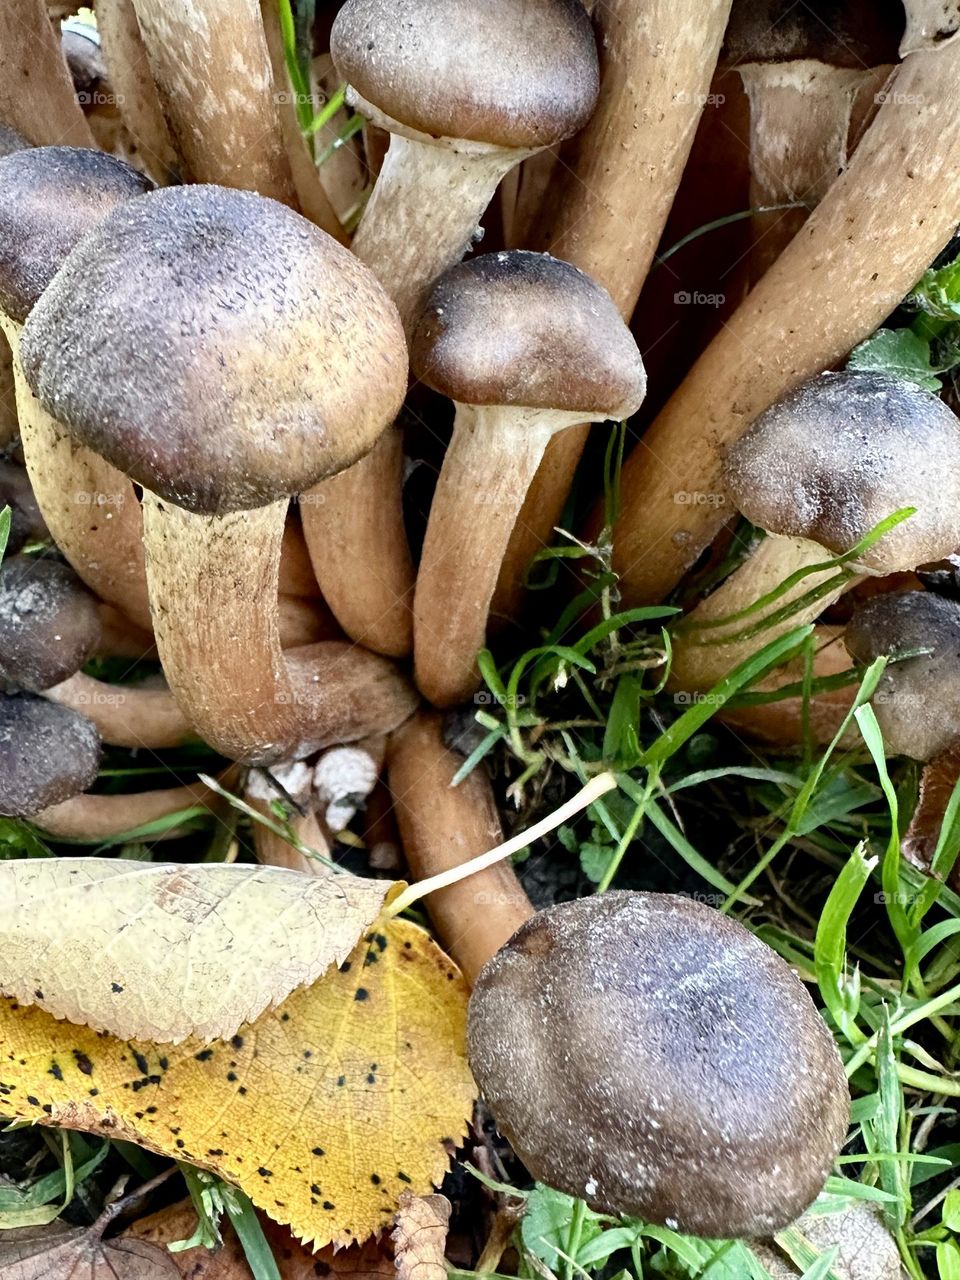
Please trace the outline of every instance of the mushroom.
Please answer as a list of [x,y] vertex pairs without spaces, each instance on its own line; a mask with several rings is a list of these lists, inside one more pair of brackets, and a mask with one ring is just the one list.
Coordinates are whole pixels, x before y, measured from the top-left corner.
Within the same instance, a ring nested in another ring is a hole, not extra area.
[[846,629],[845,642],[849,654],[859,662],[868,663],[883,655],[911,655],[887,664],[871,702],[889,751],[928,763],[955,745],[960,734],[960,604],[922,590],[879,595],[866,602],[854,614]]
[[900,46],[900,55],[905,58],[909,54],[919,50],[936,48],[944,43],[955,40],[960,32],[960,4],[955,0],[904,0],[906,23]]
[[[855,344],[874,331],[953,236],[960,216],[960,42],[912,55],[899,70],[884,101],[849,164],[805,224],[707,348],[628,459],[622,472],[620,515],[614,531],[614,563],[626,607],[663,597],[696,559],[729,515],[722,471],[723,454],[759,413],[806,379],[841,360]],[[589,527],[590,534],[603,522],[598,510]]]
[[144,588],[139,509],[132,485],[99,457],[75,444],[34,399],[20,377],[18,350],[21,325],[74,244],[113,207],[145,193],[150,181],[126,164],[98,151],[63,147],[36,147],[0,158],[0,324],[13,352],[22,447],[36,499],[53,539],[75,570],[97,595],[127,612],[141,625],[150,626]]
[[[16,438],[19,428],[16,410],[16,398],[12,358],[9,344],[0,333],[0,448],[4,447]],[[30,145],[19,133],[0,123],[0,158],[26,148]]]
[[[600,57],[600,98],[588,125],[564,147],[558,175],[540,211],[540,220],[525,248],[542,249],[580,268],[607,289],[628,324],[664,229],[707,99],[731,3],[727,0],[605,0],[593,10]],[[492,608],[495,617],[513,618],[524,596],[524,576],[535,554],[552,541],[589,433],[589,423],[568,429],[552,438],[527,494],[504,557]]]
[[[678,626],[674,636],[671,683],[680,689],[705,690],[774,638],[814,618],[854,582],[857,574],[883,575],[910,569],[945,556],[960,545],[960,420],[941,399],[911,383],[878,373],[847,370],[814,377],[761,414],[726,456],[726,485],[738,509],[767,534],[754,553]],[[806,575],[782,597],[746,617],[743,612],[800,570],[807,570],[848,552],[885,518],[910,506],[916,511],[864,551],[848,575],[830,567]],[[797,610],[755,633],[758,623],[792,603]],[[801,605],[801,599],[816,589],[816,598]]]
[[[97,843],[116,839],[147,825],[181,812],[197,808],[218,809],[224,802],[220,792],[203,783],[195,782],[174,787],[135,793],[128,792],[100,795],[80,794],[31,815],[31,823],[53,839]],[[150,844],[178,838],[186,834],[185,825],[167,827],[149,837]],[[231,774],[220,775],[219,784],[225,788],[230,784]]]
[[0,0],[0,28],[3,32],[3,45],[0,54],[0,120],[35,145],[60,144],[88,147],[95,145],[90,127],[75,96],[72,80],[61,52],[59,33],[50,22],[44,0]]
[[[903,24],[900,0],[859,0],[815,10],[783,0],[736,0],[723,44],[726,59],[739,73],[750,104],[750,206],[757,211],[752,218],[751,278],[759,278],[795,235],[848,162],[848,131],[855,97],[863,85],[874,82],[876,66],[895,63],[897,40]],[[771,209],[789,203],[800,207]]]
[[82,715],[29,693],[0,695],[0,814],[11,817],[30,817],[49,807],[66,801],[87,789],[97,778],[100,758],[100,741],[94,725]]
[[21,555],[4,561],[0,569],[0,677],[23,689],[40,692],[75,674],[92,656],[100,637],[100,619],[96,600],[68,566],[54,560]]
[[553,433],[580,422],[627,418],[643,400],[646,378],[635,342],[606,291],[578,269],[549,256],[509,250],[475,259],[451,269],[435,287],[411,339],[411,369],[422,381],[456,402],[456,421],[431,508],[415,592],[415,667],[418,686],[433,705],[446,707],[467,699],[479,685],[476,654],[484,645],[489,610],[502,557],[528,487]]
[[[480,22],[472,0],[402,0],[387,7],[377,0],[347,0],[334,21],[330,47],[337,68],[348,83],[348,101],[369,120],[391,132],[388,154],[353,241],[353,251],[373,269],[397,305],[408,334],[435,279],[462,257],[477,233],[477,225],[502,176],[524,158],[576,132],[591,115],[598,93],[597,51],[588,18],[577,0],[489,0]],[[324,484],[316,502],[304,508],[304,525],[321,590],[347,634],[382,652],[403,656],[411,648],[410,604],[414,573],[406,541],[401,500],[403,456],[399,431],[394,431],[357,467]]]
[[222,754],[251,764],[300,757],[322,746],[394,727],[413,710],[413,694],[390,664],[351,645],[331,643],[281,654],[275,605],[280,548],[289,497],[363,455],[398,409],[406,386],[406,352],[397,313],[370,272],[338,244],[290,209],[254,194],[213,186],[166,188],[117,209],[78,245],[32,312],[21,339],[26,376],[39,399],[80,443],[101,453],[143,487],[144,542],[157,645],[170,687],[192,726]]
[[[388,748],[388,780],[410,879],[419,881],[468,862],[472,858],[501,843],[503,836],[494,795],[481,765],[455,786],[453,781],[464,760],[445,741],[443,717],[433,712],[419,712],[391,736]],[[534,911],[511,865],[501,862],[428,896],[425,903],[435,930],[470,984],[474,982],[482,968]]]
[[733,919],[686,897],[638,892],[608,892],[542,910],[520,929],[480,973],[469,1004],[468,1040],[471,1068],[499,1126],[535,1178],[585,1201],[595,1210],[638,1217],[685,1233],[720,1238],[770,1235],[796,1218],[817,1197],[846,1136],[850,1102],[843,1065],[831,1035],[799,979],[780,957]]

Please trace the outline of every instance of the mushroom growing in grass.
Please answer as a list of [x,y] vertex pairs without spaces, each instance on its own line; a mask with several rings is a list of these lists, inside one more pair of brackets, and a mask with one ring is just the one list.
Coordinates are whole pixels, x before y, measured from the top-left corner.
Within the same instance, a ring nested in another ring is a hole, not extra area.
[[469,698],[479,685],[476,655],[484,645],[489,609],[504,552],[527,490],[552,434],[580,422],[627,418],[636,411],[645,393],[645,371],[635,343],[607,291],[573,266],[546,255],[511,250],[478,258],[450,270],[435,287],[411,339],[411,367],[420,380],[456,402],[456,421],[431,508],[415,592],[415,664],[418,687],[433,704],[445,708]]
[[[353,250],[376,274],[396,303],[409,333],[435,280],[462,257],[477,234],[478,223],[503,175],[525,158],[575,133],[590,118],[598,93],[598,58],[590,22],[578,0],[488,0],[480,14],[472,0],[404,0],[385,6],[378,0],[347,0],[337,15],[331,34],[331,51],[339,73],[348,81],[348,100],[367,119],[391,133],[388,153],[353,241]],[[322,591],[347,634],[383,652],[405,655],[411,648],[410,597],[414,574],[405,536],[401,499],[403,456],[399,432],[394,431],[358,466],[324,485],[317,502],[304,508],[305,531]]]
[[144,600],[139,508],[128,479],[92,452],[78,446],[33,397],[21,378],[19,355],[20,330],[32,308],[76,242],[116,206],[144,194],[152,184],[127,164],[100,152],[80,148],[40,147],[16,152],[0,160],[0,324],[13,352],[18,414],[24,455],[36,499],[54,541],[83,580],[103,599],[125,610],[141,625],[150,627],[149,612],[136,601]]
[[224,755],[253,764],[298,757],[325,745],[395,727],[413,710],[414,696],[401,675],[384,660],[347,644],[322,644],[284,655],[280,649],[276,600],[280,548],[289,497],[361,457],[397,412],[406,388],[406,351],[398,314],[371,273],[339,244],[290,209],[264,197],[213,186],[166,188],[118,209],[78,245],[32,312],[21,341],[26,376],[40,401],[81,444],[100,453],[142,486],[147,573],[158,648],[171,690],[197,732]]
[[[674,689],[705,690],[777,636],[814,619],[862,574],[884,575],[913,568],[944,557],[960,546],[960,420],[941,399],[911,383],[878,373],[847,370],[811,379],[760,415],[726,456],[726,483],[737,509],[768,534],[754,553],[675,630],[671,679]],[[914,511],[840,568],[827,563],[834,557],[848,554],[889,517],[912,507]],[[791,579],[792,586],[773,600],[764,599]]]
[[81,714],[29,693],[0,694],[0,814],[12,817],[29,817],[80,794],[96,780],[100,761],[100,741],[95,726]]
[[609,892],[542,910],[520,929],[481,972],[470,1001],[468,1037],[471,1068],[500,1128],[534,1177],[605,1212],[628,1215],[703,1237],[767,1236],[794,1220],[818,1195],[846,1136],[850,1101],[843,1066],[833,1039],[797,976],[779,956],[734,920],[687,897],[636,892]]

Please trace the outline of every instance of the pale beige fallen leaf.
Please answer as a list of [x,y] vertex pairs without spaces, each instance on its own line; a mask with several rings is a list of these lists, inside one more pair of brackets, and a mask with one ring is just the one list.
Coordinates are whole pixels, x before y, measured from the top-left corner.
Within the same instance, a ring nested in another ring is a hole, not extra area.
[[165,1251],[145,1241],[121,1238],[103,1241],[100,1223],[88,1229],[74,1228],[58,1221],[47,1226],[6,1231],[0,1234],[0,1280],[179,1280],[180,1272]]
[[444,1196],[437,1194],[418,1196],[406,1191],[400,1198],[395,1227],[392,1237],[395,1251],[395,1265],[399,1280],[446,1280],[445,1251],[451,1208],[450,1202]]
[[376,919],[393,886],[389,881],[363,879],[344,872],[311,877],[282,868],[232,864],[143,864],[113,858],[17,859],[0,863],[0,992],[66,1020],[124,1038],[176,1043],[191,1035],[202,1039],[228,1039],[237,1029],[346,958],[365,929]]

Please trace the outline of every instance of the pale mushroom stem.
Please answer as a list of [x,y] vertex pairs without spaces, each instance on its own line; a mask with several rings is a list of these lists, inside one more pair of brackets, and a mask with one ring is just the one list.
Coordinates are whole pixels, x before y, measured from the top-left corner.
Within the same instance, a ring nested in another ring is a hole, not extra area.
[[[815,373],[833,365],[880,324],[949,241],[960,217],[960,43],[911,55],[901,67],[884,102],[848,165],[810,218],[704,352],[627,461],[621,480],[621,515],[615,531],[615,566],[621,573],[621,592],[628,606],[663,598],[709,543],[727,517],[722,469],[725,450],[765,408]],[[590,528],[603,519],[598,509]]]
[[76,97],[72,80],[61,51],[59,34],[49,17],[45,0],[0,0],[0,28],[3,32],[3,73],[0,79],[0,119],[35,145],[67,145],[89,148],[97,147],[90,127]]
[[[462,150],[422,142],[394,133],[379,177],[353,242],[353,252],[373,270],[398,308],[408,334],[434,281],[463,256],[476,231],[478,222],[503,175],[529,153],[461,142]],[[398,429],[390,428],[364,460],[305,494],[302,510],[304,531],[322,593],[347,634],[378,652],[399,656],[409,653],[412,643],[411,599],[415,572],[407,543],[402,510],[402,443]],[[361,110],[376,111],[361,102]]]
[[755,552],[706,599],[692,611],[674,633],[670,688],[691,691],[706,691],[767,644],[795,628],[813,621],[835,600],[860,579],[852,575],[842,578],[830,592],[747,638],[725,640],[751,628],[832,579],[841,578],[841,569],[833,568],[808,574],[771,604],[753,614],[719,626],[703,626],[739,613],[775,589],[794,573],[828,561],[832,557],[822,546],[810,540],[767,535]]
[[848,133],[855,92],[872,72],[834,67],[812,58],[777,64],[750,63],[738,68],[750,105],[750,202],[753,209],[799,202],[805,207],[755,214],[751,220],[752,233],[751,276],[755,280],[765,272],[799,230],[846,164]]
[[[128,793],[113,795],[93,795],[85,793],[42,811],[30,819],[31,823],[55,839],[102,840],[111,839],[184,810],[197,807],[212,809],[223,803],[219,793],[200,781],[183,786],[138,793]],[[176,838],[183,834],[183,826],[177,826],[150,837],[151,842]],[[220,777],[221,785],[229,788],[236,775],[229,771]]]
[[581,419],[576,413],[502,406],[457,405],[454,433],[438,481],[426,533],[414,601],[416,681],[422,693],[436,707],[450,707],[468,699],[480,685],[476,656],[485,643],[487,620],[502,558],[525,496],[553,432]]
[[133,749],[140,748],[158,749],[178,746],[193,737],[189,723],[168,689],[162,686],[111,685],[79,672],[42,693],[44,697],[82,713],[95,724],[104,743]]
[[115,606],[139,626],[150,629],[151,621],[141,543],[141,513],[135,490],[129,478],[92,451],[76,443],[39,404],[25,381],[19,356],[20,324],[1,314],[0,322],[12,352],[20,430],[25,461],[36,499],[52,538],[78,575],[97,596]]

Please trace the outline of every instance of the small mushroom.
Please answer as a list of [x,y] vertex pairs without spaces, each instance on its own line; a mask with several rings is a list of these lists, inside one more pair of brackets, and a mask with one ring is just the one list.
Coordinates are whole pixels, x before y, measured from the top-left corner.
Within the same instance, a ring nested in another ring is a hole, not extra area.
[[39,147],[17,152],[0,160],[0,324],[13,352],[21,437],[25,459],[37,502],[53,538],[74,569],[99,597],[118,606],[142,625],[150,627],[144,587],[139,506],[130,481],[96,455],[72,442],[53,417],[44,412],[20,378],[19,352],[20,330],[35,303],[77,241],[116,205],[142,195],[152,184],[124,162],[100,152],[80,148]]
[[390,664],[353,646],[334,642],[281,654],[275,601],[281,542],[289,497],[361,457],[396,413],[406,387],[406,352],[397,313],[370,272],[336,242],[282,204],[248,193],[212,186],[166,188],[118,209],[79,244],[32,312],[21,341],[26,374],[36,394],[80,443],[99,452],[143,487],[144,545],[157,644],[170,686],[193,727],[224,754],[253,764],[298,757],[325,745],[394,727],[413,710],[413,693]]
[[547,255],[510,251],[481,257],[453,268],[438,282],[411,338],[411,369],[422,381],[456,402],[456,422],[432,504],[416,586],[414,608],[416,681],[433,705],[447,707],[467,699],[480,684],[475,657],[484,644],[489,610],[503,555],[529,485],[553,434],[579,422],[629,418],[644,398],[645,376],[637,346],[606,290],[574,267]]
[[609,892],[542,910],[520,929],[481,972],[470,1000],[468,1037],[471,1067],[496,1121],[534,1177],[605,1212],[625,1214],[703,1237],[767,1236],[794,1220],[818,1195],[847,1134],[849,1096],[842,1062],[832,1037],[800,981],[782,959],[734,920],[686,897],[636,892]]
[[100,637],[100,618],[96,600],[69,566],[50,559],[17,555],[0,566],[0,677],[23,689],[40,692],[74,675],[93,654]]
[[88,788],[97,778],[100,758],[100,741],[95,726],[84,716],[29,693],[0,695],[0,814],[12,817],[30,817],[49,807],[71,799]]
[[[526,157],[575,133],[589,119],[598,95],[598,58],[590,22],[578,0],[487,0],[480,21],[473,0],[347,0],[336,16],[331,33],[331,52],[340,75],[348,81],[348,100],[367,120],[391,132],[389,149],[351,248],[375,273],[397,305],[408,335],[434,281],[461,258],[478,233],[478,224],[502,176]],[[385,433],[379,445],[360,464],[325,484],[304,512],[304,526],[322,592],[347,634],[379,651],[400,657],[410,651],[413,566],[406,540],[402,507],[403,452],[399,431]]]
[[[909,506],[916,512],[877,540],[852,567],[857,574],[886,575],[945,557],[960,544],[960,420],[941,399],[911,383],[883,374],[848,370],[812,378],[762,414],[726,456],[726,484],[738,509],[768,535],[749,559],[685,619],[675,633],[672,679],[675,688],[705,690],[778,635],[815,618],[856,580],[832,568],[809,574],[776,601],[753,614],[727,622],[796,573],[848,552],[885,518]],[[820,596],[757,633],[734,638],[818,587]]]

